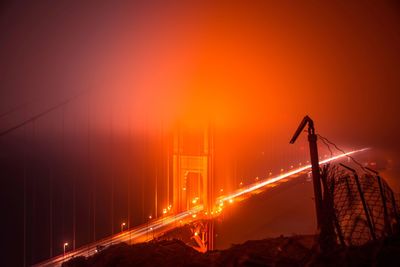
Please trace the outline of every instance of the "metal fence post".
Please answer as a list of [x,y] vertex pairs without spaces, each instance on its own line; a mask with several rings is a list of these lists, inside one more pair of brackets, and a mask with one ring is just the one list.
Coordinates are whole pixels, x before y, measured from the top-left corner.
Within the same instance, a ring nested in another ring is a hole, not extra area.
[[400,231],[400,219],[399,217],[397,208],[396,199],[395,199],[393,191],[392,190],[390,191],[391,195],[392,204],[393,208],[397,223],[397,233],[399,233]]
[[376,237],[369,212],[364,196],[359,179],[357,172],[353,169],[341,163],[340,164],[340,165],[353,172],[354,177],[356,182],[357,188],[359,192],[360,197],[363,207],[367,221],[368,226],[370,231],[371,237],[372,235],[373,240],[376,240]]
[[384,193],[382,181],[381,177],[380,177],[378,172],[374,170],[367,167],[364,167],[368,170],[374,173],[378,182],[379,188],[380,193],[383,207],[384,216],[384,220],[385,230],[390,234],[392,234],[392,229],[388,218],[388,214],[386,202],[386,197]]

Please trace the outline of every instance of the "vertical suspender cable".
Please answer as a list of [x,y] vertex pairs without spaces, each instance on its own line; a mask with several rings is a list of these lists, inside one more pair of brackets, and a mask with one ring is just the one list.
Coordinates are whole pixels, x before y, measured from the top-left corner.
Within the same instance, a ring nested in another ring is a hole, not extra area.
[[143,155],[145,151],[144,152],[144,147],[142,143],[141,148],[141,153],[142,157],[140,157],[141,164],[140,168],[141,172],[140,183],[141,181],[141,197],[142,215],[142,219],[144,223],[147,217],[145,214],[145,199],[144,201],[145,191],[144,180],[145,175],[144,170]]
[[[144,223],[146,220],[148,215],[145,215],[144,194],[145,187],[144,186],[144,166],[143,162],[144,148],[146,146],[142,145],[146,142],[141,142],[141,153],[139,154],[143,155],[140,157],[140,174],[141,192],[141,198],[142,216],[142,222]],[[144,138],[142,135],[141,138]]]
[[166,163],[167,164],[166,167],[167,185],[167,199],[168,207],[171,203],[170,202],[170,142],[168,130],[167,129],[167,133],[166,133],[164,138],[166,138],[166,152],[167,156]]
[[92,110],[93,106],[92,103],[91,94],[90,93],[88,94],[89,100],[89,112],[88,110],[89,116],[88,114],[89,118],[90,130],[89,128],[90,133],[89,137],[90,149],[90,163],[89,167],[90,177],[89,176],[90,184],[91,198],[92,220],[92,241],[96,241],[97,236],[96,233],[97,225],[96,198],[97,197],[96,190],[97,189],[96,184],[96,174],[94,173],[95,169],[93,168],[94,160],[93,156],[92,156],[95,146],[94,144],[93,146],[94,141],[92,139]]
[[[61,179],[65,179],[66,178],[65,171],[65,106],[63,106],[61,110],[61,161],[61,167],[62,174],[60,175]],[[65,211],[67,210],[65,204],[66,186],[62,186],[61,190],[62,190],[61,194],[62,214],[62,233],[64,237],[65,235],[65,218],[66,216]]]
[[[76,172],[72,172],[72,181],[73,185],[72,192],[73,203],[72,230],[72,247],[74,251],[76,247]],[[78,136],[77,131],[76,123],[76,119],[74,119],[73,122],[73,128],[72,140]],[[72,153],[73,152],[75,152],[76,147],[73,147]]]
[[51,259],[53,252],[53,178],[52,169],[50,166],[49,173],[49,207],[50,211],[49,222],[50,227],[49,228],[49,254]]
[[[92,182],[91,177],[91,152],[90,131],[90,126],[91,128],[90,121],[90,97],[88,97],[87,108],[87,167],[88,179],[91,183]],[[88,230],[89,228],[88,235],[88,241],[93,240],[92,237],[92,233],[94,226],[93,228],[91,224],[92,222],[92,212],[93,196],[91,188],[90,189],[90,194],[87,195],[90,197],[89,213],[88,216]]]
[[[36,227],[36,201],[36,177],[33,177],[32,194],[32,223],[30,224],[31,246],[31,262],[35,262],[34,254],[35,242],[35,234],[36,232],[34,231]],[[33,144],[35,144],[36,136],[36,122],[35,119],[32,123],[32,136]],[[36,147],[34,145],[34,152]]]
[[114,232],[114,164],[113,151],[114,153],[113,146],[113,120],[113,108],[111,105],[110,118],[110,162],[111,182],[111,208],[110,213],[111,219],[111,233],[113,236]]
[[27,140],[27,133],[26,124],[24,127],[24,144],[25,142],[24,149],[24,156],[23,177],[23,226],[23,267],[27,267],[26,256],[26,237],[27,233],[26,228],[27,224],[26,222],[27,218],[26,213],[27,191]]
[[[128,147],[129,145],[128,154],[129,152],[128,161],[128,189],[127,218],[127,226],[129,230],[131,226],[131,195],[132,179],[133,173],[132,166],[131,162],[133,157],[132,136],[131,113],[129,111],[128,126]],[[129,241],[131,244],[131,230],[129,235],[130,235]]]
[[[157,214],[158,206],[158,172],[158,155],[157,151],[154,151],[152,154],[153,154],[155,158],[153,159],[155,163],[155,197],[155,208]],[[158,133],[157,132],[156,139],[156,147],[152,149],[156,149],[157,150],[158,142],[157,142],[158,137]]]

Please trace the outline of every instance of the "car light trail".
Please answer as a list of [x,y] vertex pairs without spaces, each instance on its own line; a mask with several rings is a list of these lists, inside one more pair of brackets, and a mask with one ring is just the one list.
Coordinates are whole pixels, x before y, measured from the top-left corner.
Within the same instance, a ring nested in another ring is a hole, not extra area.
[[[311,168],[311,164],[304,166],[288,172],[284,173],[280,175],[267,180],[263,182],[258,183],[249,187],[245,189],[242,189],[230,195],[217,198],[217,203],[222,203],[226,201],[228,201],[239,196],[252,192],[265,186],[271,184],[288,177],[302,172],[306,170]],[[319,162],[320,165],[323,164],[343,158],[351,155],[357,153],[363,152],[369,149],[370,148],[365,148],[358,150],[354,150],[346,153],[328,158]]]
[[40,263],[33,265],[34,267],[55,266],[61,266],[62,263],[72,258],[80,256],[88,257],[97,253],[97,249],[99,246],[106,247],[116,243],[123,242],[129,242],[127,241],[143,238],[150,233],[156,232],[159,234],[169,230],[168,226],[171,226],[171,224],[178,222],[184,219],[189,221],[193,221],[192,216],[193,215],[198,213],[204,209],[203,205],[198,205],[192,209],[182,212],[178,214],[166,217],[162,217],[153,222],[143,225],[137,227],[137,228],[120,233],[97,241],[91,244],[86,245],[73,251],[66,252],[65,255],[60,255]]

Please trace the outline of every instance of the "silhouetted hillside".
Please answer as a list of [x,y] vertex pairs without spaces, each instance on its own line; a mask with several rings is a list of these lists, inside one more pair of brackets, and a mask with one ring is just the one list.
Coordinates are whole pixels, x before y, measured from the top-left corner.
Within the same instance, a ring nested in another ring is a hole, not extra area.
[[132,245],[121,243],[107,248],[95,255],[86,259],[81,257],[73,259],[63,264],[63,267],[85,267],[90,266],[99,267],[112,266],[116,267],[131,266],[224,266],[338,266],[399,266],[400,260],[400,238],[393,238],[382,241],[372,242],[360,247],[337,248],[329,253],[321,254],[315,247],[314,236],[292,236],[250,241],[237,245],[233,245],[230,249],[219,251],[214,251],[202,254],[187,246],[179,240],[164,240]]

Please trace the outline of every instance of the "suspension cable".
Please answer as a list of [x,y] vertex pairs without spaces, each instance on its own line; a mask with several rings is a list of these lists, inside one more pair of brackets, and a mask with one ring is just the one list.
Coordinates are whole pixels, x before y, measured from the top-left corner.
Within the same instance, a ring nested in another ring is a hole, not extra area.
[[78,94],[59,103],[35,115],[7,129],[0,132],[0,137],[1,137],[11,132],[20,128],[25,125],[34,121],[52,112],[53,111],[58,109],[68,104],[84,94],[85,92]]

